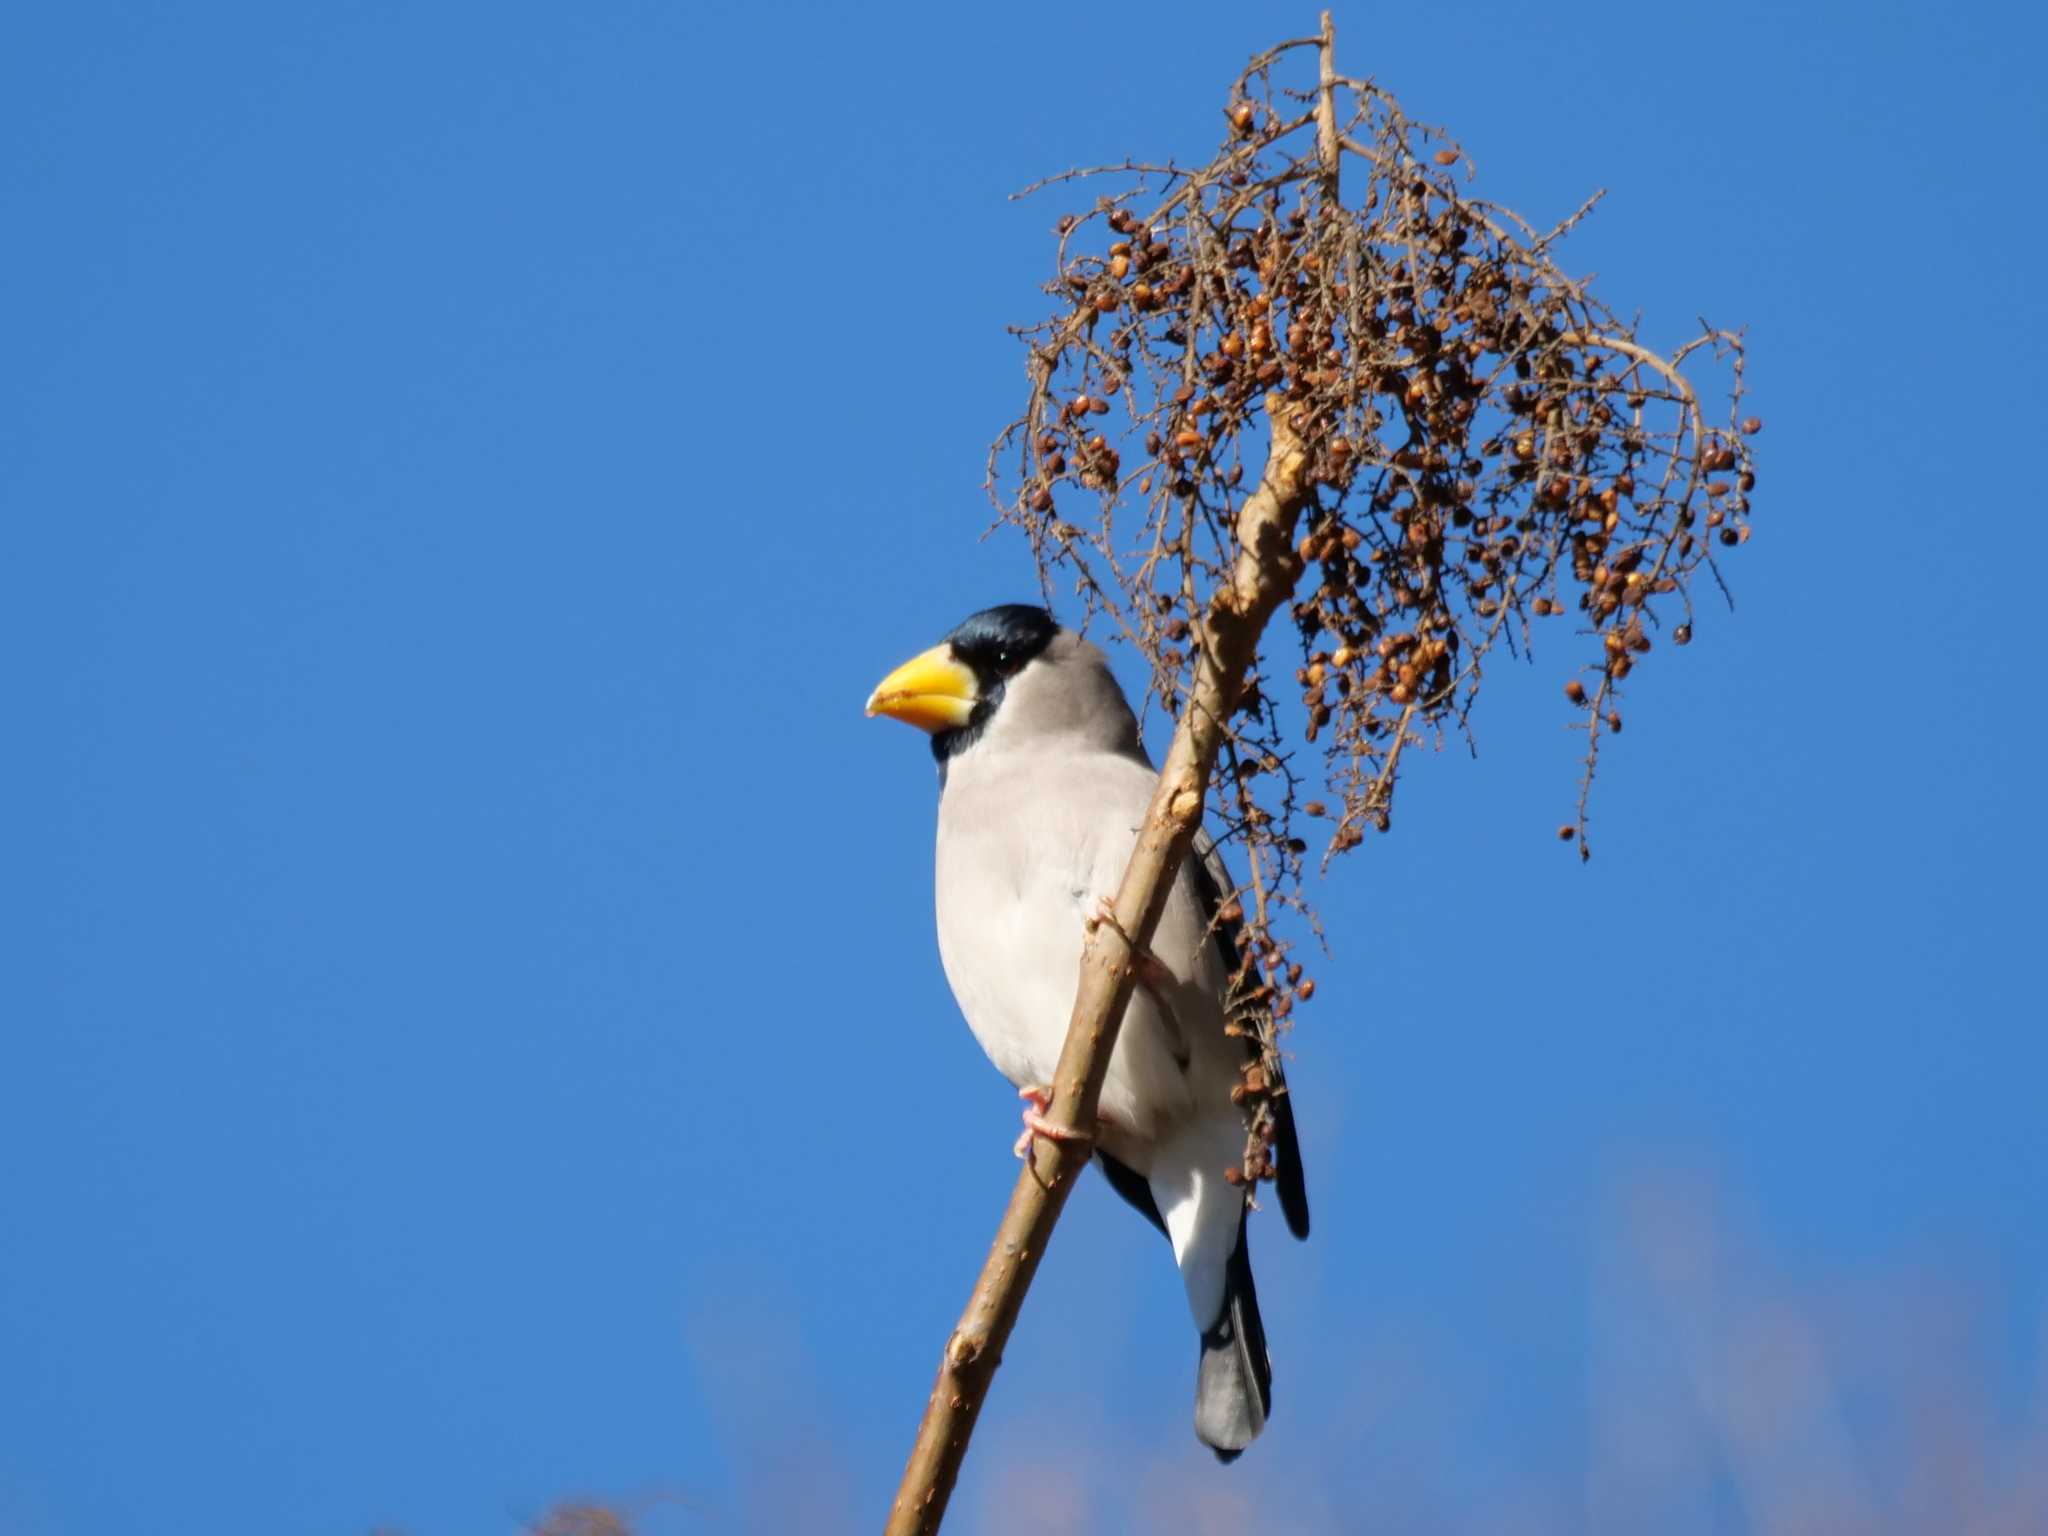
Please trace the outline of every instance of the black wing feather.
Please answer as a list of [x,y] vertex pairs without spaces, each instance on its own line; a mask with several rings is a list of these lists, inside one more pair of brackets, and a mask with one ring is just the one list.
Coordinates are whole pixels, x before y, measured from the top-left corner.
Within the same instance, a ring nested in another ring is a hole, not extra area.
[[[1291,1098],[1282,1077],[1270,1099],[1275,1117],[1275,1186],[1281,1210],[1291,1233],[1300,1240],[1309,1236],[1310,1218],[1297,1129]],[[1242,962],[1242,922],[1217,920],[1225,891],[1231,884],[1219,850],[1206,832],[1198,832],[1190,865],[1206,915],[1211,923],[1227,975],[1236,975]],[[1258,1040],[1246,1037],[1247,1054],[1255,1059],[1261,1053]]]
[[1164,1236],[1170,1236],[1147,1180],[1134,1170],[1099,1149],[1095,1160],[1114,1191],[1148,1220]]

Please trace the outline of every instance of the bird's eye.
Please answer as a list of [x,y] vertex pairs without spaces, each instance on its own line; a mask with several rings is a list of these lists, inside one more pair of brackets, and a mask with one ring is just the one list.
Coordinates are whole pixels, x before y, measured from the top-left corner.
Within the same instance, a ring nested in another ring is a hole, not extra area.
[[1012,669],[1012,660],[1010,651],[1006,649],[999,649],[995,656],[995,664],[998,669],[1006,672]]

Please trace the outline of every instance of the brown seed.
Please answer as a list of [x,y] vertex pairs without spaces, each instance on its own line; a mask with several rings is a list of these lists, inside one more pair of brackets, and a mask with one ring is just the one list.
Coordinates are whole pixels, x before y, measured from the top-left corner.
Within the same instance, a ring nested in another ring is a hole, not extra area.
[[1573,679],[1566,683],[1564,691],[1569,701],[1575,705],[1581,705],[1585,703],[1587,697],[1585,688],[1579,680]]
[[1560,841],[1570,842],[1575,837],[1575,829],[1570,825],[1560,825],[1557,830],[1557,836]]
[[1313,998],[1316,988],[1316,982],[1311,978],[1302,980],[1296,990],[1297,997],[1304,1002]]
[[1760,432],[1764,425],[1760,418],[1752,416],[1743,420],[1740,425],[1741,431],[1747,435],[1753,435]]
[[1441,166],[1449,166],[1455,164],[1460,157],[1460,153],[1457,149],[1445,148],[1436,151],[1433,157],[1435,163]]
[[1682,646],[1689,644],[1692,637],[1692,627],[1688,624],[1681,624],[1674,629],[1673,638],[1675,644]]
[[1605,718],[1610,730],[1617,734],[1621,733],[1623,726],[1622,718],[1617,711],[1610,711]]

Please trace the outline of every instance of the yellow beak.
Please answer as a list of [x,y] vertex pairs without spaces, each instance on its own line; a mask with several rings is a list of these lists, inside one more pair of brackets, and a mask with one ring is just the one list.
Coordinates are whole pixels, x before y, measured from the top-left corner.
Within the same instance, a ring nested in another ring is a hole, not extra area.
[[943,644],[917,655],[888,674],[876,687],[865,704],[868,716],[885,715],[932,733],[959,728],[966,725],[979,696],[973,671],[953,658],[949,646]]

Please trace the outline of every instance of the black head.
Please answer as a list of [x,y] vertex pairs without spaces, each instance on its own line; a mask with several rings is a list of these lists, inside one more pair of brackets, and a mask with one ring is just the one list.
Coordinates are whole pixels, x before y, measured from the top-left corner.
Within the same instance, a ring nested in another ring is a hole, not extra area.
[[931,749],[943,769],[947,759],[976,740],[1001,701],[1007,680],[1044,651],[1059,631],[1051,612],[1040,606],[1008,603],[977,612],[958,624],[945,640],[953,656],[976,675],[977,702],[965,726],[933,735]]
[[1057,624],[1046,609],[1033,605],[1011,604],[988,608],[965,619],[945,637],[955,657],[974,671],[984,690],[1010,676],[1044,650],[1057,632]]

